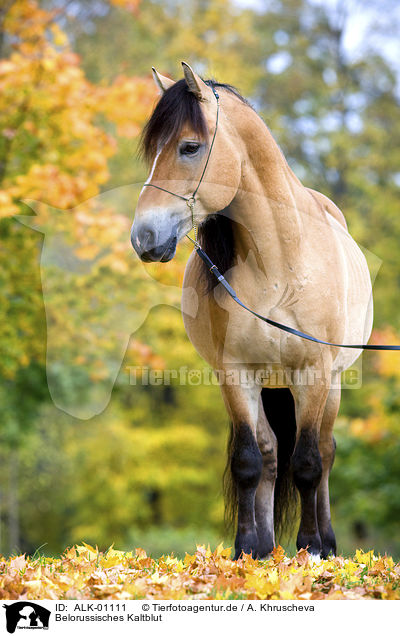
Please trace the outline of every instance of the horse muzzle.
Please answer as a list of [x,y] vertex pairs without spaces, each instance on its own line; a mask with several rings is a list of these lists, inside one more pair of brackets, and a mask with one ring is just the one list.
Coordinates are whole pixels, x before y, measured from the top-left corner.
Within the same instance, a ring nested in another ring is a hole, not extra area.
[[155,234],[152,230],[145,229],[136,232],[132,230],[131,237],[131,242],[134,249],[142,261],[147,262],[169,262],[174,256],[176,251],[177,239],[177,233],[175,232],[165,241],[160,244],[155,242],[157,238]]

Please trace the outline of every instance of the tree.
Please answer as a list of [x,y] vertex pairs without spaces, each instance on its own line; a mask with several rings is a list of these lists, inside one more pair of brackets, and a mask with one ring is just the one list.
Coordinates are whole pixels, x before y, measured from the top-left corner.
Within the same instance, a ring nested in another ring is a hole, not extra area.
[[[289,0],[279,9],[267,11],[256,22],[264,64],[270,74],[256,89],[257,99],[262,102],[264,115],[298,176],[308,185],[325,193],[343,210],[352,234],[358,242],[383,261],[375,291],[375,325],[392,324],[399,327],[396,288],[400,263],[396,246],[400,229],[398,222],[399,183],[398,178],[400,127],[398,114],[399,102],[396,90],[396,75],[371,32],[375,30],[378,11],[380,23],[384,18],[375,3],[368,3],[372,14],[370,30],[364,34],[361,52],[350,55],[346,43],[348,26],[357,31],[357,16],[362,7],[358,2],[312,3],[306,0]],[[391,32],[387,25],[392,12],[386,14],[387,35]],[[394,8],[394,3],[386,2],[387,7]]]
[[[79,257],[87,260],[95,255],[93,245],[96,240],[96,251],[105,246],[109,248],[103,262],[98,264],[110,276],[123,268],[124,251],[121,257],[121,241],[125,245],[130,222],[106,208],[88,218],[93,209],[90,199],[97,195],[109,177],[108,160],[116,152],[118,131],[125,136],[136,136],[154,98],[155,90],[149,78],[117,77],[111,85],[96,86],[87,80],[80,66],[80,59],[71,49],[66,36],[58,24],[60,9],[42,9],[36,0],[11,0],[3,5],[0,15],[0,44],[3,57],[0,61],[0,184],[2,319],[0,329],[0,374],[3,382],[2,401],[4,420],[1,442],[12,446],[11,467],[16,475],[16,454],[29,418],[22,405],[27,402],[25,392],[29,391],[30,417],[34,416],[36,407],[46,394],[45,373],[45,324],[38,258],[38,233],[28,231],[12,217],[27,210],[22,201],[28,198],[47,203],[57,208],[74,210],[78,204],[88,200],[86,216],[81,209],[59,216],[55,224],[50,222],[53,232],[61,232],[65,242],[70,241]],[[18,543],[17,509],[14,505],[14,512],[10,511],[11,547]],[[42,205],[38,222],[44,228],[49,221],[51,207]],[[61,337],[65,323],[62,319],[63,309],[59,307],[57,316]],[[131,10],[136,7],[136,3],[119,1]],[[10,489],[16,488],[16,477],[10,481]],[[112,219],[113,233],[108,229]],[[12,495],[10,501],[16,502],[16,496]]]

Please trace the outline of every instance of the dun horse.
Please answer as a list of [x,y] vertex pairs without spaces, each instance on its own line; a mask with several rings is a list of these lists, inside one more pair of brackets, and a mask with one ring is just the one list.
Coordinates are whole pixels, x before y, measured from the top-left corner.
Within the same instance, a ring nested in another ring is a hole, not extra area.
[[[169,261],[175,254],[176,244],[198,223],[199,242],[244,303],[256,312],[324,340],[341,344],[367,341],[372,328],[372,300],[370,276],[363,254],[349,234],[342,212],[325,196],[302,185],[289,166],[264,122],[233,86],[202,79],[183,62],[184,78],[176,82],[153,71],[161,96],[143,134],[143,151],[152,168],[149,178],[140,195],[132,229],[131,242],[142,261]],[[336,554],[336,540],[331,524],[328,481],[335,454],[333,428],[340,404],[340,373],[354,362],[361,352],[353,349],[341,349],[305,340],[264,323],[237,305],[216,280],[214,285],[209,272],[195,250],[187,263],[183,286],[182,307],[186,332],[198,352],[226,381],[221,381],[221,391],[232,426],[227,469],[231,479],[231,497],[237,516],[235,559],[245,552],[261,558],[273,550],[276,527],[293,504],[291,492],[299,492],[302,509],[296,547],[305,548],[315,557]]]

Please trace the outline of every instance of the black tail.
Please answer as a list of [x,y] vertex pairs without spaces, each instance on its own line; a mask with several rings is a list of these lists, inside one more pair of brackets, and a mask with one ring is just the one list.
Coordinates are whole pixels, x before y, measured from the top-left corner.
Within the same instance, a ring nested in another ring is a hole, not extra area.
[[[278,445],[278,472],[275,486],[274,509],[274,515],[275,535],[280,538],[284,535],[290,535],[297,517],[298,509],[298,498],[291,471],[290,462],[295,446],[296,432],[295,407],[293,397],[289,389],[263,389],[261,394],[263,406],[267,419],[277,439]],[[225,468],[223,481],[225,504],[225,525],[227,534],[232,535],[235,528],[237,513],[237,490],[231,474],[231,459],[234,441],[234,431],[231,423],[227,449],[227,463]]]

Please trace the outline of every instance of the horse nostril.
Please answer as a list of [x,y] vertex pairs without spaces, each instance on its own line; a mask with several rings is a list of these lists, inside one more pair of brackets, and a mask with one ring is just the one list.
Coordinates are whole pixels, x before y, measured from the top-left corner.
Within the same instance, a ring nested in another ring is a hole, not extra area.
[[139,230],[138,235],[138,239],[140,244],[140,248],[144,251],[145,251],[153,246],[155,242],[155,234],[153,230],[146,228],[141,229],[143,230]]
[[137,232],[132,229],[131,236],[131,241],[132,245],[136,252],[140,255],[153,247],[156,241],[156,236],[155,232],[151,229],[147,227],[137,228]]

